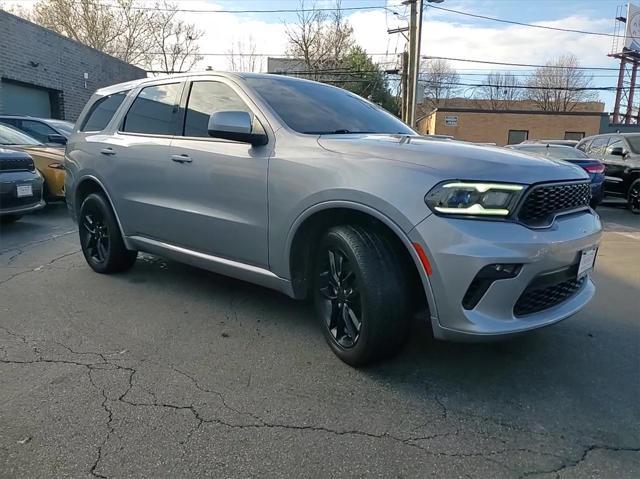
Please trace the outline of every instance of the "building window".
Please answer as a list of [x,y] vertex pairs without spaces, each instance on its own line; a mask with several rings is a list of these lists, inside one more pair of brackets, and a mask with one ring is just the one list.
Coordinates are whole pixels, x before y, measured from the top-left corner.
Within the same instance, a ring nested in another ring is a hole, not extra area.
[[567,140],[574,140],[578,141],[584,138],[585,134],[585,132],[575,132],[567,131],[566,133],[565,131],[564,139]]
[[508,136],[508,140],[507,144],[518,144],[528,139],[528,133],[530,133],[526,130],[509,130]]

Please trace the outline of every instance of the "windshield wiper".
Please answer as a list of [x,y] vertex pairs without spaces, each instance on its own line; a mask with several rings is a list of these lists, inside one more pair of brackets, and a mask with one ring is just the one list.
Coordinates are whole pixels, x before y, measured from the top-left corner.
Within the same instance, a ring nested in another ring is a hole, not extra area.
[[370,134],[375,133],[377,132],[369,131],[353,131],[346,129],[335,129],[337,130],[329,131],[305,131],[302,133],[307,134],[321,135],[338,134]]

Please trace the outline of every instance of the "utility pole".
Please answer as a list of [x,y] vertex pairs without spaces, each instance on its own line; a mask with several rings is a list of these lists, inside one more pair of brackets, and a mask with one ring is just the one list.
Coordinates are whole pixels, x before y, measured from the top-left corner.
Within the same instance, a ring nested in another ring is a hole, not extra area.
[[409,26],[409,43],[407,80],[406,97],[407,105],[406,116],[403,120],[412,127],[415,127],[416,114],[415,116],[420,60],[420,47],[422,24],[422,10],[423,4],[422,0],[406,0],[402,3],[410,5]]
[[407,51],[402,53],[401,68],[401,116],[402,120],[406,123],[408,122],[408,98],[407,94],[408,72],[409,55]]

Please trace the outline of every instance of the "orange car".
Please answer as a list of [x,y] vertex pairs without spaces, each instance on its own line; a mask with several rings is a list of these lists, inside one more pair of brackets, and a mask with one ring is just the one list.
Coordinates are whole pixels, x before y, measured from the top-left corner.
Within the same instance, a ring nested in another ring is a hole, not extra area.
[[26,134],[9,126],[0,123],[0,147],[9,147],[15,150],[21,150],[27,152],[32,157],[36,167],[44,179],[44,196],[47,201],[51,201],[64,200],[64,181],[65,177],[64,164],[64,149],[59,147],[50,147],[43,144]]

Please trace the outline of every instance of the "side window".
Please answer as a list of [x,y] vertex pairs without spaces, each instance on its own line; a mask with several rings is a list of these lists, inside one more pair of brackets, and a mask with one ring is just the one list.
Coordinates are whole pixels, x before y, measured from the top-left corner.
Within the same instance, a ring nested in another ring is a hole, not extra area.
[[142,90],[132,104],[126,116],[122,127],[122,131],[127,132],[166,135],[170,135],[174,134],[173,123],[177,113],[177,98],[182,86],[181,82],[147,87]]
[[79,131],[100,131],[104,130],[118,108],[124,100],[128,92],[119,92],[114,94],[101,98],[92,105],[90,110],[85,118]]
[[209,137],[208,132],[208,122],[211,114],[218,111],[250,111],[241,98],[234,92],[232,88],[223,83],[214,81],[200,81],[192,83],[186,110],[184,129],[184,136],[197,137]]
[[588,155],[593,156],[600,157],[604,155],[605,149],[607,144],[610,138],[606,136],[604,137],[598,137],[593,140],[589,148]]
[[586,153],[591,143],[591,140],[586,140],[581,142],[575,147],[578,149]]
[[528,139],[528,133],[530,133],[526,130],[509,130],[508,135],[508,140],[507,144],[518,144]]
[[47,125],[43,123],[31,120],[22,120],[22,130],[34,138],[38,140],[43,143],[47,143],[49,140],[49,135],[56,134],[56,131]]
[[625,145],[622,139],[620,138],[612,137],[611,140],[607,146],[605,151],[605,155],[603,156],[611,156],[611,151],[613,148],[620,147],[625,147]]

